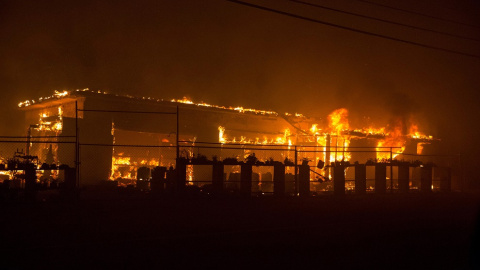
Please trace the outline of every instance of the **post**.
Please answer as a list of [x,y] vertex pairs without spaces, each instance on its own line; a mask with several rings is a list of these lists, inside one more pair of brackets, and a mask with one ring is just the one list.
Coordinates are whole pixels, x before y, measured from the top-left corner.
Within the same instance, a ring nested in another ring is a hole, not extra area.
[[176,109],[176,158],[178,161],[179,157],[179,107],[177,104]]
[[187,177],[186,173],[187,165],[187,160],[183,159],[177,159],[176,163],[177,163],[175,168],[176,172],[177,183],[176,184],[176,190],[177,194],[182,194],[185,192],[186,186],[186,179]]
[[399,189],[400,193],[407,193],[409,190],[409,183],[410,179],[409,174],[409,168],[410,168],[408,163],[404,163],[402,162],[398,167],[398,179]]
[[432,183],[432,178],[433,176],[432,171],[433,167],[430,165],[428,164],[421,167],[421,177],[420,190],[423,192],[427,193],[432,191],[432,187],[431,189]]
[[26,164],[25,165],[25,196],[27,200],[33,200],[35,199],[36,191],[36,178],[37,180],[36,172],[36,168],[34,164],[32,163],[28,163]]
[[75,100],[75,175],[77,187],[81,186],[80,185],[80,176],[79,163],[80,165],[79,156],[79,143],[78,132],[79,134],[78,127],[78,102],[79,101]]
[[217,162],[213,164],[212,169],[212,185],[215,192],[222,192],[224,187],[224,164],[221,162]]
[[29,126],[27,130],[27,137],[26,152],[27,157],[29,154],[30,143],[31,131],[31,126]]
[[326,176],[329,177],[330,177],[330,171],[331,169],[329,165],[331,164],[330,161],[331,150],[330,141],[331,139],[330,134],[327,134],[326,137],[325,158],[325,168]]
[[275,163],[274,166],[274,175],[273,179],[274,183],[274,196],[284,196],[285,194],[285,165],[281,163]]
[[440,172],[442,172],[442,176],[440,177],[441,181],[440,182],[440,191],[445,192],[450,192],[451,190],[451,169],[450,167],[446,167]]
[[157,166],[152,171],[152,178],[150,182],[150,188],[153,193],[163,192],[165,189],[165,176],[167,171],[167,167],[163,167]]
[[298,192],[300,197],[305,197],[310,195],[310,166],[307,164],[301,164],[299,168],[299,187]]
[[382,163],[379,163],[375,164],[375,193],[378,194],[385,194],[386,192],[386,164]]
[[356,164],[355,167],[355,193],[358,194],[365,194],[366,192],[366,168],[365,164]]
[[243,195],[249,196],[251,195],[252,187],[252,165],[250,164],[241,164],[240,183],[240,191],[241,191]]
[[335,163],[337,160],[338,145],[338,135],[336,135],[335,140]]
[[295,186],[295,196],[298,196],[298,171],[297,173],[298,167],[298,160],[297,162],[298,156],[297,149],[297,145],[295,145],[294,150],[295,152],[294,157],[295,155],[294,168],[295,173],[294,175],[294,179],[295,183],[294,188]]
[[393,163],[392,165],[393,159],[393,147],[390,147],[390,193],[393,193]]
[[345,166],[342,164],[337,163],[339,162],[335,162],[333,178],[334,184],[334,195],[337,196],[345,195]]

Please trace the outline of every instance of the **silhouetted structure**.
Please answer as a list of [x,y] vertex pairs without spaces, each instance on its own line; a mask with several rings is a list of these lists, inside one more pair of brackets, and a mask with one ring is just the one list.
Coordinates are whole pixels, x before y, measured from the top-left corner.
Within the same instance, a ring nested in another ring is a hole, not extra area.
[[166,180],[165,180],[167,168],[166,167],[162,167],[156,166],[152,171],[152,176],[150,184],[151,191],[154,192],[162,192],[165,190],[165,186]]
[[250,195],[252,190],[252,165],[250,164],[241,164],[241,168],[240,179],[241,177],[240,184],[240,191],[245,195]]
[[423,192],[431,192],[432,190],[432,179],[433,175],[432,168],[434,168],[430,165],[428,164],[422,167],[421,168],[421,177],[420,190]]
[[376,163],[375,166],[375,193],[381,194],[385,194],[386,192],[386,164],[384,163]]
[[285,165],[279,162],[274,164],[274,179],[273,177],[274,184],[273,188],[275,197],[276,196],[284,196],[286,191],[286,187],[285,182],[286,178],[285,173]]
[[403,163],[398,166],[398,179],[399,191],[402,193],[407,193],[409,190],[409,182],[410,168],[408,162],[407,164]]
[[365,194],[366,192],[366,168],[365,164],[356,164],[354,168],[355,168],[355,193],[358,194]]
[[299,189],[298,188],[299,195],[302,197],[311,195],[310,194],[310,168],[308,164],[303,164],[299,166],[299,170],[298,181],[299,181],[298,185]]
[[341,165],[339,162],[334,165],[333,172],[335,173],[333,174],[334,188],[334,194],[337,196],[346,194],[345,193],[345,167],[342,163]]

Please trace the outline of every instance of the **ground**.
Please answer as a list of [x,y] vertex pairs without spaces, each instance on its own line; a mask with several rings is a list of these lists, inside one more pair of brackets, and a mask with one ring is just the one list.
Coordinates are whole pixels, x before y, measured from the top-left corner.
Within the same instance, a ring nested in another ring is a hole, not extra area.
[[51,194],[34,202],[4,201],[0,206],[2,217],[0,249],[2,269],[83,268],[107,269],[172,268],[268,268],[297,269],[329,267],[335,269],[369,268],[378,269],[476,269],[475,258],[480,258],[478,245],[480,197],[478,193],[418,194],[350,195],[339,198],[328,196],[304,198],[278,198],[268,197],[246,198],[207,198],[203,197],[169,198],[137,193],[130,191],[82,190],[78,200],[71,194],[63,195]]

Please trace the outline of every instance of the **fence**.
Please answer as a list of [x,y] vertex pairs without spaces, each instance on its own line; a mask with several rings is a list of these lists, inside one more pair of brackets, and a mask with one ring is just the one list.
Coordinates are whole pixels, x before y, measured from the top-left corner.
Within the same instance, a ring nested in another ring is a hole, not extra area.
[[[108,144],[79,144],[78,148],[80,164],[87,170],[81,170],[79,182],[86,184],[96,183],[100,180],[109,180],[116,185],[125,186],[136,186],[146,190],[150,188],[148,181],[152,176],[152,170],[157,167],[177,168],[177,148],[180,159],[185,160],[185,184],[207,190],[214,185],[215,164],[222,164],[222,190],[235,192],[242,190],[242,170],[249,170],[241,166],[247,164],[252,165],[249,172],[251,185],[249,191],[253,194],[273,194],[275,190],[275,182],[276,174],[283,174],[286,194],[294,195],[299,193],[299,171],[294,169],[306,163],[309,167],[308,178],[310,192],[319,194],[334,191],[334,168],[336,164],[344,162],[345,192],[354,192],[357,187],[356,176],[358,168],[355,163],[366,164],[365,175],[365,192],[374,192],[378,190],[377,171],[376,164],[385,164],[385,189],[394,192],[400,191],[399,174],[399,160],[377,160],[373,158],[380,150],[366,147],[352,147],[347,150],[335,151],[336,147],[331,147],[328,154],[326,148],[321,146],[268,145],[242,144],[228,144],[201,142],[179,141],[179,145],[130,145]],[[48,136],[12,137],[2,136],[0,143],[0,178],[4,186],[11,188],[25,188],[25,169],[21,165],[28,161],[35,163],[38,186],[43,188],[56,187],[65,181],[64,167],[75,168],[77,153],[75,136]],[[450,179],[453,188],[460,188],[454,184],[460,182],[462,175],[459,156],[437,155],[414,155],[402,154],[396,158],[410,163],[408,170],[409,189],[414,190],[421,188],[423,168],[432,164],[431,179],[431,190],[441,190],[444,179]],[[382,151],[393,157],[395,153],[393,147],[385,147]],[[320,165],[328,155],[338,159]],[[284,165],[283,171],[277,171],[274,165],[280,163]]]
[[[250,175],[247,179],[249,188],[248,192],[252,194],[273,194],[275,190],[275,179],[277,174],[284,174],[284,194],[297,195],[301,188],[299,171],[294,168],[308,164],[308,189],[313,195],[334,191],[334,174],[335,166],[342,165],[346,192],[355,192],[358,184],[357,178],[358,164],[365,164],[365,192],[377,192],[382,189],[388,192],[397,192],[401,191],[400,166],[408,163],[408,190],[418,190],[422,188],[422,178],[425,168],[431,168],[429,190],[440,190],[443,186],[442,181],[458,182],[461,176],[459,156],[423,155],[399,155],[393,160],[379,160],[375,159],[379,151],[393,157],[396,153],[393,147],[385,147],[380,150],[372,147],[353,147],[343,151],[335,151],[335,147],[330,148],[330,154],[324,146],[230,144],[184,141],[179,141],[178,149],[179,157],[184,166],[179,168],[176,158],[177,145],[154,145],[80,144],[80,159],[83,167],[89,164],[94,164],[96,176],[91,172],[82,170],[81,181],[88,184],[87,177],[98,177],[98,168],[103,167],[103,180],[110,179],[114,185],[135,187],[146,190],[150,188],[148,180],[152,178],[155,167],[165,167],[164,177],[167,178],[168,172],[174,169],[184,170],[184,185],[210,191],[216,184],[217,173],[221,173],[221,189],[230,192],[239,192],[244,190],[245,173]],[[327,154],[338,159],[323,163]],[[274,166],[278,164],[286,165],[280,171]],[[382,174],[384,183],[378,186]],[[167,189],[167,179],[162,188]],[[223,166],[221,170],[216,169],[219,165]],[[382,170],[379,177],[378,170]],[[251,169],[244,165],[250,165]]]
[[2,184],[2,190],[9,190],[22,189],[28,187],[28,179],[29,170],[33,180],[33,184],[36,189],[41,189],[56,188],[65,184],[69,180],[68,186],[74,184],[75,182],[71,175],[75,170],[76,150],[76,146],[75,136],[37,135],[31,136],[0,136],[0,181]]
[[[253,164],[252,177],[252,193],[273,193],[274,163],[280,162],[285,164],[286,192],[292,194],[298,194],[298,173],[294,168],[304,164],[309,164],[309,187],[311,193],[320,193],[334,190],[333,177],[335,164],[344,166],[345,188],[349,193],[355,191],[356,165],[365,163],[365,188],[367,192],[374,192],[378,183],[378,165],[384,167],[384,175],[385,189],[395,193],[400,189],[399,176],[399,167],[408,163],[408,183],[409,189],[421,189],[422,171],[426,168],[431,168],[431,183],[428,189],[439,190],[443,187],[442,181],[460,182],[462,176],[459,156],[441,155],[413,155],[401,154],[395,151],[396,147],[353,147],[341,152],[332,147],[328,150],[323,146],[304,146],[223,144],[202,142],[182,147],[182,149],[189,149],[183,157],[188,158],[191,165],[187,165],[187,184],[200,186],[206,183],[211,185],[212,172],[211,168],[196,169],[198,163],[206,163],[209,158],[212,162],[223,161],[224,167],[224,173],[225,189],[240,189],[241,165],[228,165],[236,162]],[[380,156],[396,157],[396,159],[375,159],[379,152],[385,154]],[[331,161],[325,162],[326,156],[331,156]],[[317,166],[320,160],[321,166]]]

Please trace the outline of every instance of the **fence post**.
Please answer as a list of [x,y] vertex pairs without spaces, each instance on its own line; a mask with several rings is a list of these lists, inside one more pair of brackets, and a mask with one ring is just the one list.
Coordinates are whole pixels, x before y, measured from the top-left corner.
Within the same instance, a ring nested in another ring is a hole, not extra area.
[[399,191],[402,193],[407,193],[409,190],[409,170],[410,168],[408,163],[402,163],[398,165],[398,179]]
[[335,162],[333,178],[334,184],[334,195],[338,196],[345,195],[345,165],[341,164],[338,163],[340,162]]
[[310,195],[310,166],[307,164],[303,164],[299,166],[299,187],[298,192],[301,197],[308,196]]
[[358,194],[365,194],[366,192],[366,165],[364,164],[356,164],[355,167],[355,193]]
[[177,180],[176,189],[177,193],[182,193],[185,191],[186,185],[186,166],[187,168],[186,160],[182,158],[178,158],[176,162],[176,172]]
[[163,192],[165,189],[165,177],[167,169],[168,168],[164,167],[156,166],[152,171],[152,176],[150,184],[150,188],[153,193]]
[[375,193],[378,194],[385,194],[386,192],[386,164],[384,163],[379,163],[375,164]]
[[422,167],[421,168],[421,175],[420,190],[423,192],[427,192],[427,193],[432,191],[431,187],[432,185],[432,176],[433,178],[432,170],[432,166],[427,164]]
[[274,185],[274,196],[284,196],[285,194],[285,165],[279,162],[274,164],[274,179],[273,177]]
[[217,162],[213,164],[212,169],[213,170],[212,175],[212,184],[214,191],[218,192],[222,192],[224,187],[224,166],[223,162]]
[[252,185],[252,165],[250,164],[241,164],[241,172],[240,179],[241,177],[240,188],[241,192],[245,195],[249,196],[251,195]]

